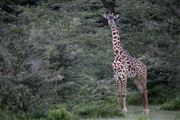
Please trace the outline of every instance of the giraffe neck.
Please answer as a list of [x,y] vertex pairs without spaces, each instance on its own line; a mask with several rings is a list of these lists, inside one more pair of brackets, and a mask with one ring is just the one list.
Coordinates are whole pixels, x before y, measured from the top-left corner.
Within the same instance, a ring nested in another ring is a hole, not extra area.
[[121,54],[123,50],[123,47],[120,40],[119,32],[116,26],[111,26],[112,36],[112,41],[114,53],[115,57],[116,56],[122,55]]

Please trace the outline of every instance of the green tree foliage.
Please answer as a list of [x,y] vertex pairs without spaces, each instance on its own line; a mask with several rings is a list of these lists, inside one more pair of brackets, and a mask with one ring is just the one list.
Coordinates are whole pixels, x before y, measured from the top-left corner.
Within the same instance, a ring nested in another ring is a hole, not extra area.
[[[2,0],[0,6],[0,109],[7,117],[10,113],[20,115],[22,119],[30,117],[37,119],[43,119],[47,118],[54,119],[62,114],[66,117],[71,116],[71,112],[83,116],[103,116],[104,114],[108,116],[123,116],[121,113],[117,114],[115,106],[116,101],[115,96],[116,87],[113,78],[113,73],[111,68],[111,64],[113,57],[110,28],[107,25],[107,21],[101,16],[106,12],[110,10],[120,14],[120,18],[116,21],[119,28],[123,46],[128,50],[131,55],[137,57],[147,64],[148,70],[148,79],[149,99],[151,104],[156,103],[166,103],[179,94],[180,82],[180,65],[179,61],[180,57],[180,33],[179,29],[180,25],[179,8],[180,2],[177,0],[84,0],[42,0]],[[140,98],[134,85],[132,80],[128,80],[128,87],[129,95],[128,104],[140,104]],[[66,104],[68,109],[67,111],[63,109],[57,109],[50,111],[50,107],[58,104]],[[178,96],[176,101],[170,104],[177,110]]]

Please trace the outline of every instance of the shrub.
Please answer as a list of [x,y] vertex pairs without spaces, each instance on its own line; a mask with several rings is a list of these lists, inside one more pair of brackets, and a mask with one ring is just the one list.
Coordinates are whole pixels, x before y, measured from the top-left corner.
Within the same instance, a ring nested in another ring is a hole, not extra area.
[[114,117],[118,116],[123,117],[124,115],[123,113],[117,110],[117,105],[116,107],[114,103],[104,102],[104,101],[100,103],[93,103],[85,104],[81,104],[74,106],[73,110],[74,108],[74,110],[78,115],[86,118],[87,117],[96,117],[94,118],[101,117]]
[[149,100],[151,103],[155,103],[155,104],[159,103],[163,103],[167,101],[168,100],[170,100],[168,99],[174,95],[171,94],[172,90],[170,90],[170,88],[166,85],[161,84],[163,85],[158,85],[150,89],[149,90]]
[[14,4],[27,5],[27,4],[30,5],[37,5],[38,0],[2,0],[2,2],[10,4]]
[[70,112],[64,107],[58,107],[58,108],[50,110],[48,114],[48,120],[78,120],[78,117],[73,114]]
[[161,109],[168,110],[180,110],[180,96],[177,97],[173,100],[169,102],[164,104],[161,108]]
[[136,92],[130,92],[128,96],[127,95],[127,100],[128,104],[133,105],[140,105],[141,104],[141,100],[140,93]]

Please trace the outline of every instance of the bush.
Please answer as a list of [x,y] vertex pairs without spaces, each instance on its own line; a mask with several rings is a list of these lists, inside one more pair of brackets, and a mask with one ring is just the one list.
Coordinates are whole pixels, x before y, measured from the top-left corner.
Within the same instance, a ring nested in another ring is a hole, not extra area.
[[124,117],[124,114],[121,112],[117,110],[117,108],[116,104],[103,101],[104,102],[98,103],[93,103],[85,104],[81,104],[74,106],[73,110],[74,108],[74,110],[78,115],[86,118],[87,117],[91,117],[89,118],[96,117],[94,118],[101,117],[118,117],[116,116]]
[[127,100],[128,104],[133,105],[140,105],[142,100],[141,101],[140,93],[136,92],[130,92],[128,96],[127,95]]
[[8,4],[14,4],[27,5],[37,5],[37,2],[40,0],[4,0],[0,1]]
[[152,103],[156,103],[154,104],[161,103],[161,104],[164,103],[172,97],[173,97],[173,94],[171,94],[172,92],[172,88],[170,91],[170,88],[166,85],[160,84],[162,85],[158,85],[154,87],[149,89],[149,101]]
[[180,96],[177,97],[173,100],[169,102],[164,104],[161,108],[161,109],[168,110],[180,110]]
[[[0,110],[4,111],[6,110],[10,110],[14,112],[26,111],[28,108],[30,92],[28,88],[25,85],[21,84],[16,84],[15,82],[11,82],[14,81],[10,78],[11,77],[7,78],[0,76],[1,77],[0,82]],[[18,78],[17,82],[19,80]]]
[[48,114],[48,120],[78,120],[78,117],[73,114],[66,109],[67,108],[62,107],[58,107],[58,108],[50,110]]

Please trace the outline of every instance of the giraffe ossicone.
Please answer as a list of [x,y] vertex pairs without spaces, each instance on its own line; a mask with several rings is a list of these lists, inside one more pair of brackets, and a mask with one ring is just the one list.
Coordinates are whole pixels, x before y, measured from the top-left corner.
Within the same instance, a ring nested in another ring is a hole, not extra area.
[[135,84],[136,82],[137,87],[140,92],[142,97],[143,113],[147,114],[151,111],[148,108],[148,103],[147,83],[147,69],[145,64],[139,60],[133,57],[124,49],[122,44],[121,44],[119,32],[115,23],[115,18],[116,20],[119,16],[120,15],[115,15],[112,13],[108,14],[104,14],[104,16],[108,21],[108,23],[111,28],[112,36],[112,40],[114,55],[115,55],[114,60],[112,64],[112,66],[114,73],[114,78],[116,79],[117,89],[117,99],[118,109],[120,109],[120,97],[122,94],[123,100],[123,112],[127,112],[126,102],[127,88],[127,79],[132,77],[136,77]]

